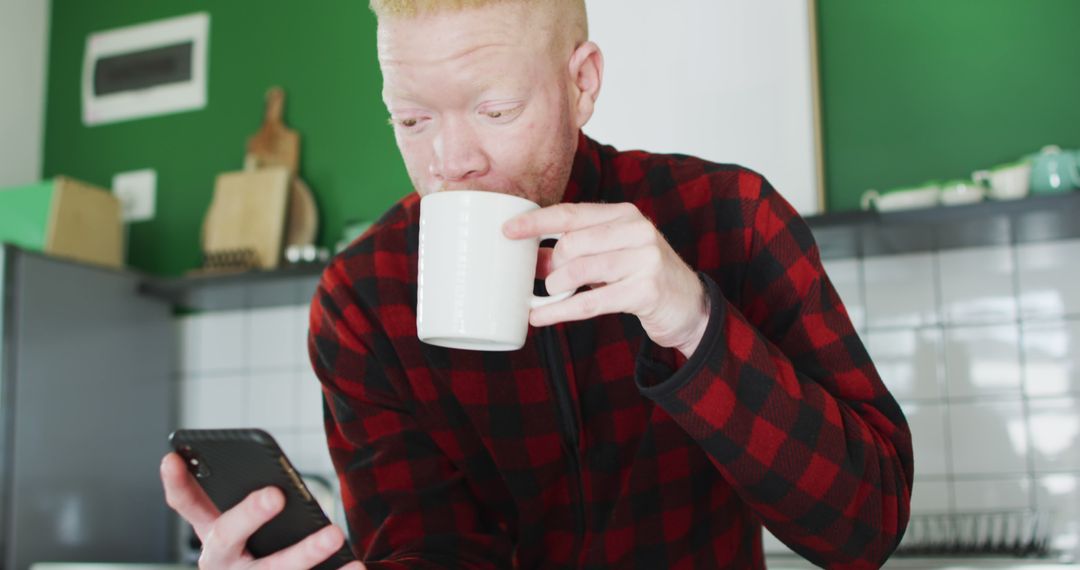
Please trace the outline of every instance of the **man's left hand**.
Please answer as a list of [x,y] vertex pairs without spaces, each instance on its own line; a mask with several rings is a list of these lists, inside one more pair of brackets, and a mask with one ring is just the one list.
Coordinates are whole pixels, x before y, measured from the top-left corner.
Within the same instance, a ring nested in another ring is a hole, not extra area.
[[555,205],[526,213],[510,220],[503,226],[504,234],[511,239],[533,238],[548,234],[563,234],[551,254],[541,253],[537,276],[544,279],[549,293],[555,294],[591,284],[591,290],[578,293],[563,301],[531,310],[530,324],[538,327],[563,322],[588,319],[602,314],[629,313],[638,317],[646,333],[657,345],[674,348],[689,358],[702,339],[709,315],[708,301],[703,285],[694,271],[682,260],[652,223],[631,203],[609,204],[574,203]]

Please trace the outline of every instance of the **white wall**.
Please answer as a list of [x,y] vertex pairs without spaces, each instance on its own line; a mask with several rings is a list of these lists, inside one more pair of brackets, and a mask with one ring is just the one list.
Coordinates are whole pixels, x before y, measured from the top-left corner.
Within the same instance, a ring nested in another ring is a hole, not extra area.
[[720,163],[737,163],[762,173],[803,215],[818,212],[819,179],[815,149],[810,0],[679,0],[671,3],[652,0],[587,0],[591,36],[605,54],[605,78],[594,117],[584,130],[587,134],[621,149],[639,148],[659,152],[682,152]]
[[0,188],[37,181],[40,177],[42,160],[46,59],[50,0],[0,0]]

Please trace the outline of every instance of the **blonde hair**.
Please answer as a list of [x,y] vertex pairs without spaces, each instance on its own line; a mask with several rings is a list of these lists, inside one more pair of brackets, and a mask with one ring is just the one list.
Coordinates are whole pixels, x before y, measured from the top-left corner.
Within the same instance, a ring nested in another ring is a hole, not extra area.
[[570,35],[575,45],[588,40],[588,26],[585,5],[585,0],[370,0],[370,8],[380,20],[384,18],[406,18],[445,11],[459,11],[503,3],[515,3],[534,8],[551,8],[561,31]]

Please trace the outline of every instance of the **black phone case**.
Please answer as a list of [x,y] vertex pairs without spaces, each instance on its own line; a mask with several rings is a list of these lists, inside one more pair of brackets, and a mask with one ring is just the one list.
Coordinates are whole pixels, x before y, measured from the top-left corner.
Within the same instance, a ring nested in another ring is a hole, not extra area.
[[[214,504],[223,512],[238,504],[252,492],[266,486],[277,486],[285,494],[285,506],[281,512],[252,535],[247,543],[248,551],[257,558],[264,557],[294,544],[331,523],[330,522],[276,442],[266,431],[255,429],[187,430],[181,429],[170,434],[170,443],[184,460],[187,467]],[[335,570],[356,559],[346,543],[337,553],[313,568],[317,570]]]

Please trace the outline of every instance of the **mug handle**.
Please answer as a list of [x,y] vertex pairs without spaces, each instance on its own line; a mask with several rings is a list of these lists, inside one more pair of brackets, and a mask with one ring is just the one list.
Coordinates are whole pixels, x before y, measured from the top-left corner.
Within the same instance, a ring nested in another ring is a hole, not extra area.
[[[534,309],[565,300],[574,294],[575,290],[570,290],[555,295],[551,295],[544,297],[532,295],[529,302],[530,308]],[[563,236],[561,232],[556,234],[546,234],[540,237],[540,242],[550,239],[558,240]]]

